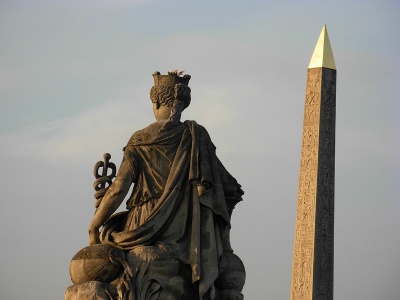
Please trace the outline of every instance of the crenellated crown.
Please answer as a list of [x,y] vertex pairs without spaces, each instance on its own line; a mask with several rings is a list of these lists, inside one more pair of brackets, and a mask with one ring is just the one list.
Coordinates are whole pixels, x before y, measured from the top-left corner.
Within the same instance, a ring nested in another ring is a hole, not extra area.
[[153,74],[154,82],[154,86],[158,86],[159,85],[172,87],[176,85],[177,84],[182,84],[188,86],[189,81],[191,77],[190,75],[186,74],[182,76],[180,75],[182,75],[184,71],[178,70],[170,70],[172,71],[168,71],[168,75],[161,75],[160,72],[156,71]]

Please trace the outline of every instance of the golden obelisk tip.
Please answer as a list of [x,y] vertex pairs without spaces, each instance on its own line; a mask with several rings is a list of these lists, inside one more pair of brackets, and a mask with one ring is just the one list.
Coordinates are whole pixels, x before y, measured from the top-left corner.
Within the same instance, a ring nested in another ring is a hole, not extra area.
[[309,65],[308,68],[312,68],[323,67],[336,70],[336,67],[330,42],[328,34],[326,27],[326,25],[323,26],[323,27],[320,35]]

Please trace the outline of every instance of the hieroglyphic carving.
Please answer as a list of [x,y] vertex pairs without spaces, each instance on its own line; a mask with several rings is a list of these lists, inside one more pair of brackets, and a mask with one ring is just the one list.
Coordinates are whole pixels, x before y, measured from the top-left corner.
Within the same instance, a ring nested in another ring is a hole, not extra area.
[[321,68],[309,70],[307,78],[307,85],[304,114],[301,160],[296,221],[292,282],[291,299],[294,300],[311,299],[312,293],[313,266],[314,254],[315,209],[317,178],[319,129],[321,78]]
[[[318,284],[329,285],[330,277],[323,274],[326,270],[333,270],[333,189],[334,167],[334,150],[335,88],[336,71],[323,68],[314,68],[308,70],[303,129],[302,147],[298,195],[292,277],[291,300],[332,299],[318,296],[324,294],[324,289],[315,288],[318,279]],[[326,261],[330,255],[326,252],[332,252],[332,263]]]

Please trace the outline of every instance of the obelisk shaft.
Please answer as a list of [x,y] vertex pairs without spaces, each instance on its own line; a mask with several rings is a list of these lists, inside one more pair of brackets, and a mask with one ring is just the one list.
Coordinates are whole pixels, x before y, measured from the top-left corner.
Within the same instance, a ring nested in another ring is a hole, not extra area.
[[335,166],[335,122],[336,100],[336,69],[325,26],[324,26],[308,69],[305,106],[298,196],[294,248],[291,291],[291,300],[333,300],[333,267],[334,233],[334,188]]

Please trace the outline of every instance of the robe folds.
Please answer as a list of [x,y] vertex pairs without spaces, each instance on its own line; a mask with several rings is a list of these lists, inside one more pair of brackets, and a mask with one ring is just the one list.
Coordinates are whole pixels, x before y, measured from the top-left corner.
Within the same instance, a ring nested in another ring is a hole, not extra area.
[[229,244],[230,213],[235,204],[240,201],[243,193],[239,184],[227,171],[216,156],[215,148],[206,130],[194,121],[187,121],[161,131],[162,124],[157,122],[133,134],[124,150],[124,161],[132,171],[134,187],[132,193],[127,202],[127,211],[113,215],[104,225],[100,235],[101,242],[127,251],[144,246],[156,246],[164,250],[181,263],[190,266],[192,281],[198,288],[199,299],[212,294],[215,281],[224,268],[223,251],[232,251]]

